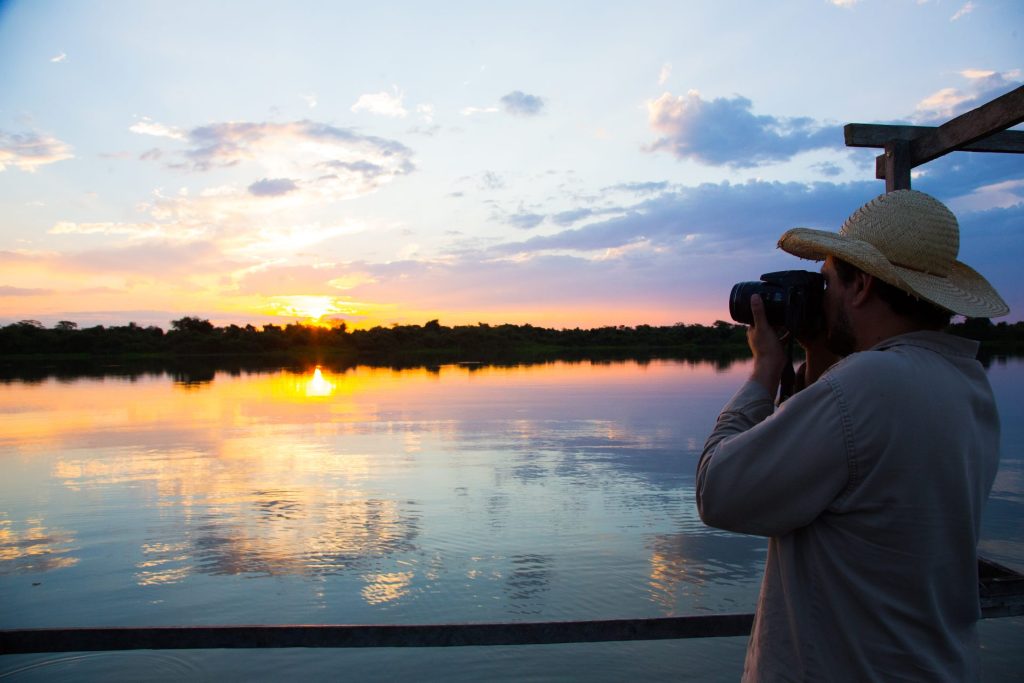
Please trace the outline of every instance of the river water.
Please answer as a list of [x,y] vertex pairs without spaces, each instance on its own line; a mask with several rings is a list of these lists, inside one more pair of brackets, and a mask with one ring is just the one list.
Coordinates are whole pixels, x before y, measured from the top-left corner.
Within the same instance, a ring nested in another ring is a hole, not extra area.
[[[108,368],[107,372],[4,381],[0,391],[0,628],[301,623],[389,624],[610,619],[753,611],[767,542],[708,528],[695,515],[693,479],[697,456],[718,411],[749,371],[748,363],[661,361],[554,363],[505,367],[458,365],[402,370],[372,367],[279,369],[188,374]],[[659,680],[734,681],[741,672],[746,638],[544,646],[338,650],[209,650],[0,656],[3,680],[328,680]],[[995,360],[989,370],[1004,424],[1002,464],[984,520],[982,554],[1021,571],[1024,561],[1024,360]],[[986,680],[1008,680],[1023,668],[1024,618],[986,620],[981,627]]]

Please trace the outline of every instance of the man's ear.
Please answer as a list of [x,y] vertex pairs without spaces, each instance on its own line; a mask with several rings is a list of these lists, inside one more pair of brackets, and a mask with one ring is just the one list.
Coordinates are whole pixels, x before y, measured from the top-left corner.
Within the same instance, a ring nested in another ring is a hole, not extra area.
[[864,305],[875,291],[877,286],[878,281],[874,276],[858,270],[855,275],[853,280],[850,285],[852,297],[850,301],[851,305],[859,307]]

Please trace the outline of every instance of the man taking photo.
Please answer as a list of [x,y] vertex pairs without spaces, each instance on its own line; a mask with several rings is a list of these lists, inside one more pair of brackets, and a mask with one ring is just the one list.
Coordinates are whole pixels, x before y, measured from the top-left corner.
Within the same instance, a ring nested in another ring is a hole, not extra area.
[[818,339],[799,339],[807,353],[803,389],[776,408],[773,401],[788,357],[756,294],[751,301],[754,323],[747,332],[754,358],[752,375],[722,411],[699,459],[696,486],[700,517],[712,527],[770,537],[764,577],[744,669],[744,681],[977,680],[980,667],[975,621],[980,617],[976,551],[982,511],[998,466],[999,423],[993,394],[977,355],[978,343],[941,332],[953,314],[993,318],[1010,312],[1004,301],[981,275],[957,260],[960,230],[953,214],[937,200],[919,191],[902,190],[879,196],[853,213],[837,233],[799,228],[784,233],[778,246],[795,256],[824,262],[824,334]]

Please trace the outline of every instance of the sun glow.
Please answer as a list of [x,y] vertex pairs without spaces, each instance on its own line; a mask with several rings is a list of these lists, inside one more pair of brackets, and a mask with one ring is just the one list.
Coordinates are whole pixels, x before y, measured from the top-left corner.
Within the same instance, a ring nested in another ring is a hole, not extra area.
[[308,397],[328,397],[332,395],[336,389],[336,385],[324,378],[320,367],[316,366],[313,375],[305,384],[305,395]]
[[332,315],[352,314],[351,307],[331,296],[300,295],[274,297],[267,306],[268,312],[277,316],[301,319],[311,324],[323,324],[323,317]]

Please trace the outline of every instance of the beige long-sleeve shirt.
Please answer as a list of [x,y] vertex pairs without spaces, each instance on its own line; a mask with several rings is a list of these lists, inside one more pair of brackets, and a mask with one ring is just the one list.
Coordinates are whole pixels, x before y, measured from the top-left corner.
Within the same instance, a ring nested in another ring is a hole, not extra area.
[[976,621],[979,617],[976,550],[982,511],[998,467],[999,425],[994,398],[983,368],[975,359],[977,343],[937,332],[917,332],[888,339],[870,350],[849,356],[774,411],[769,393],[757,383],[747,382],[724,408],[699,460],[696,485],[699,512],[706,524],[732,531],[770,537],[765,572],[745,666],[744,681],[976,680],[979,675]]

